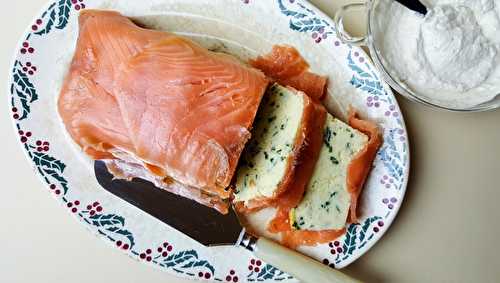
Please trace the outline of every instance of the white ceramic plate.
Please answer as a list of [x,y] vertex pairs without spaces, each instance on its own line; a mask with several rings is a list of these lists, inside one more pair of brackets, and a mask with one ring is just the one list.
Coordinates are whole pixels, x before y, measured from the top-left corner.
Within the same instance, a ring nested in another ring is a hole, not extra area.
[[342,118],[351,104],[365,116],[377,122],[384,130],[384,141],[362,195],[360,224],[348,226],[346,235],[331,243],[311,248],[302,248],[301,251],[333,267],[341,268],[352,262],[368,250],[381,237],[393,220],[403,199],[409,172],[408,140],[402,115],[391,91],[381,79],[362,49],[340,43],[335,36],[331,20],[306,1],[292,0],[259,1],[255,0],[155,0],[126,1],[86,0],[59,0],[49,4],[27,30],[15,53],[9,86],[9,106],[19,140],[35,172],[40,176],[50,193],[89,230],[135,259],[181,276],[218,281],[247,282],[296,282],[293,278],[269,265],[253,258],[249,252],[235,247],[205,247],[102,189],[95,180],[91,163],[69,139],[57,114],[56,105],[59,89],[76,42],[78,10],[92,8],[115,9],[151,27],[184,34],[210,48],[232,53],[243,59],[270,51],[273,44],[289,44],[295,46],[305,57],[315,72],[329,75],[330,81],[326,103],[329,109]]

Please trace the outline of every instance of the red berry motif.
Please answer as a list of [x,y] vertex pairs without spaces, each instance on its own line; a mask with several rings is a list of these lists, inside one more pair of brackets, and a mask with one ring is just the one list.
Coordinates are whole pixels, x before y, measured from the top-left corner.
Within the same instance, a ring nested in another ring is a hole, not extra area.
[[27,52],[27,48],[29,47],[29,43],[27,42],[23,42],[22,44],[22,48],[20,50],[21,54],[26,54]]
[[[154,250],[149,248],[145,250],[140,254],[139,255],[140,259],[142,259],[148,261],[152,261],[153,259],[157,259],[161,257],[168,257],[170,250],[171,252],[173,248],[174,247],[167,242],[164,242]],[[204,276],[204,274],[201,275]]]
[[99,202],[96,201],[91,204],[88,204],[86,207],[87,210],[90,215],[92,216],[103,211],[103,209]]
[[228,275],[225,278],[226,281],[229,282],[238,282],[239,280],[239,279],[234,270],[230,270]]
[[26,41],[22,43],[22,48],[21,46],[20,53],[23,54],[30,53],[34,53],[35,49],[32,47],[30,45],[28,41]]
[[388,208],[392,210],[394,208],[394,204],[397,203],[397,198],[393,197],[389,199],[387,198],[382,199],[382,203],[387,205]]
[[43,24],[43,20],[42,19],[38,19],[36,20],[34,25],[32,25],[32,29],[33,31],[37,31],[42,24]]
[[328,259],[324,258],[326,259],[323,259],[322,263],[325,265],[326,265],[332,268],[336,268],[335,267],[334,263],[330,263]]
[[50,184],[49,188],[52,190],[54,190],[56,187],[56,185],[54,184]]
[[263,263],[259,260],[253,259],[250,260],[250,266],[249,264],[248,269],[251,271],[258,272],[260,271],[260,267],[262,264]]
[[333,255],[337,253],[342,253],[343,250],[342,249],[340,246],[340,242],[338,241],[333,241],[335,242],[331,242],[330,241],[329,246],[331,249],[330,248],[330,253]]
[[[30,75],[35,75],[33,74],[37,71],[37,67],[32,64],[31,62],[27,62],[23,68],[22,67],[23,72],[28,73]],[[30,48],[26,49],[29,51],[27,52],[33,53],[34,51],[34,49],[30,47]]]
[[75,206],[77,206],[81,203],[77,200],[73,202],[68,202],[67,205],[68,208],[72,208],[69,210],[73,213],[76,213],[78,210],[79,209]]
[[[151,249],[147,249],[139,255],[140,258],[149,262],[153,260],[152,251]],[[155,258],[157,258],[156,256]]]
[[[25,132],[21,130],[17,132],[20,136],[20,140],[22,143],[26,143],[28,140],[28,138],[32,136],[32,133],[28,131],[29,132]],[[14,114],[15,117],[18,114]]]
[[18,109],[16,107],[12,107],[12,109],[11,109],[13,113],[13,118],[17,120],[18,119],[19,119]]
[[48,152],[50,150],[49,146],[49,142],[45,141],[37,140],[35,144],[37,145],[36,150],[39,152]]
[[83,0],[74,0],[70,1],[72,2],[74,9],[78,11],[82,9],[85,9],[86,7],[86,6],[83,2]]
[[325,29],[323,26],[316,31],[311,34],[312,37],[316,43],[320,43],[322,40],[327,39],[328,35],[325,31]]

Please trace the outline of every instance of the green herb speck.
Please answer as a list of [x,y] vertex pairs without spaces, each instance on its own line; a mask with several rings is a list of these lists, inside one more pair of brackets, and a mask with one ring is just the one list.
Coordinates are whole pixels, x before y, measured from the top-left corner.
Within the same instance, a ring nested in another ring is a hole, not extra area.
[[334,156],[330,156],[330,160],[333,164],[338,165],[339,163],[339,162]]

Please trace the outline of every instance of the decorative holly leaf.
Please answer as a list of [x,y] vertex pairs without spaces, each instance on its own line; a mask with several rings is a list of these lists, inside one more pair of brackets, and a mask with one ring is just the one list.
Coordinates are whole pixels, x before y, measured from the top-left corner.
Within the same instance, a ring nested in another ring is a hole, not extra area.
[[196,251],[192,250],[188,250],[186,251],[182,251],[178,253],[170,255],[164,260],[164,264],[168,267],[172,267],[187,262],[187,261],[196,260],[198,259],[198,255]]
[[321,20],[317,18],[307,18],[298,20],[291,19],[289,24],[291,29],[296,31],[303,32],[314,31],[318,31],[322,28],[324,28],[324,25],[323,25]]
[[42,168],[43,172],[48,175],[55,179],[56,180],[60,183],[64,183],[67,184],[67,180],[56,171],[52,169],[44,168]]
[[297,19],[307,17],[307,15],[303,13],[289,9],[284,5],[283,0],[278,0],[278,5],[282,13],[286,16],[292,17]]
[[365,70],[354,62],[352,58],[352,52],[350,51],[347,58],[349,68],[357,74],[352,77],[350,82],[353,86],[366,92],[375,95],[379,96],[386,95],[386,92],[383,86],[377,76],[369,70]]
[[89,217],[89,218],[94,226],[100,227],[114,225],[119,225],[124,226],[125,222],[124,218],[120,216],[113,214],[98,214],[94,215]]
[[371,73],[367,72],[357,65],[352,58],[352,52],[350,51],[347,58],[348,61],[348,65],[350,69],[357,73],[360,77],[365,78],[373,78]]
[[261,270],[258,274],[257,277],[259,279],[270,279],[274,278],[277,273],[284,273],[282,272],[276,268],[268,264],[266,264]]
[[58,5],[58,24],[56,27],[57,29],[61,29],[65,28],[68,23],[69,19],[70,13],[72,6],[71,0],[59,0]]
[[110,226],[112,227],[107,227],[106,230],[107,231],[120,235],[125,237],[129,240],[130,244],[130,248],[132,248],[135,244],[133,234],[127,230],[122,228],[118,226]]
[[212,272],[210,273],[214,274],[215,270],[214,267],[205,260],[200,260],[198,261],[191,261],[180,267],[183,268],[206,268]]
[[348,228],[346,234],[345,240],[343,246],[343,251],[345,255],[344,259],[346,258],[353,253],[356,248],[356,238],[357,226],[359,226],[355,224],[351,224]]
[[52,169],[46,168],[42,168],[43,172],[59,182],[59,183],[63,189],[64,195],[65,195],[68,189],[67,185],[67,181],[64,177],[60,175],[58,171]]
[[[27,100],[31,103],[37,100],[38,99],[38,95],[34,86],[30,81],[27,75],[21,69],[16,67],[14,70],[13,77],[13,81],[17,90],[19,90],[25,95]],[[16,66],[20,63],[17,60],[15,64]]]
[[42,35],[47,34],[51,31],[56,19],[56,14],[55,9],[52,9],[50,12],[49,17],[47,20],[45,27],[37,32],[34,33],[37,35]]
[[378,216],[374,216],[366,219],[361,227],[361,230],[359,236],[359,241],[361,242],[365,239],[366,235],[367,232],[371,225],[371,224],[380,219],[382,218]]
[[376,81],[368,79],[361,79],[354,75],[353,76],[350,82],[353,86],[367,92],[368,93],[379,96],[385,95],[385,91],[382,85],[378,80]]
[[399,181],[402,177],[404,172],[400,155],[395,146],[393,139],[394,137],[389,136],[385,138],[386,145],[380,150],[378,154],[380,158],[388,172],[391,177]]
[[51,156],[45,153],[41,152],[33,152],[33,161],[34,161],[36,165],[52,169],[55,169],[62,173],[64,170],[66,166],[65,164]]
[[291,29],[296,31],[303,32],[318,31],[325,26],[323,21],[316,17],[312,11],[306,9],[309,14],[297,11],[292,10],[286,7],[282,0],[278,0],[278,4],[282,13],[286,16],[290,17],[289,25]]
[[17,95],[18,99],[21,104],[22,111],[22,115],[19,118],[19,120],[21,120],[25,119],[30,112],[30,105],[27,98],[23,93],[16,89],[15,91]]

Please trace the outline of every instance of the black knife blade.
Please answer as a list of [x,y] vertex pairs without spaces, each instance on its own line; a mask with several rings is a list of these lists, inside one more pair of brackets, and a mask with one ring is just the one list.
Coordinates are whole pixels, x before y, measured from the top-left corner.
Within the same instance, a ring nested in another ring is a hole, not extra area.
[[426,7],[421,1],[417,0],[395,0],[411,10],[415,11],[424,15],[428,14],[427,13],[427,9]]
[[234,211],[230,209],[228,214],[224,215],[211,208],[207,207],[192,200],[179,196],[156,187],[150,182],[140,179],[134,179],[131,181],[113,179],[113,175],[108,171],[106,165],[101,161],[96,161],[94,165],[95,175],[99,184],[107,191],[146,212],[166,224],[206,246],[237,244],[244,231]]

